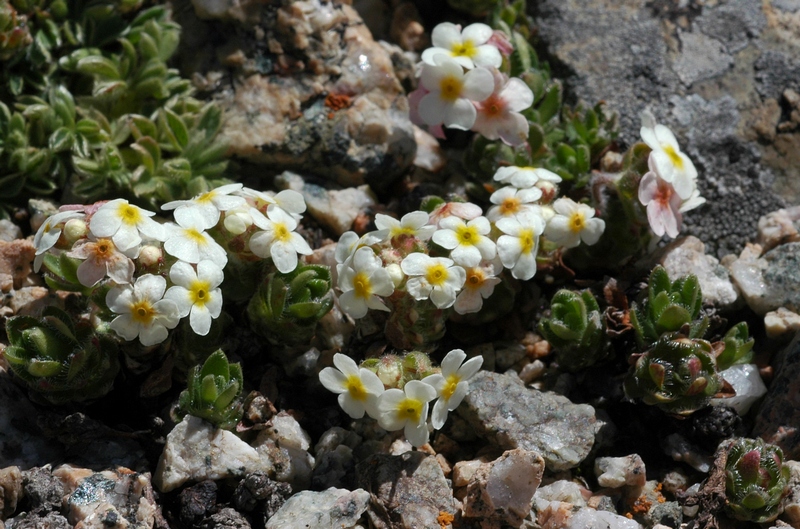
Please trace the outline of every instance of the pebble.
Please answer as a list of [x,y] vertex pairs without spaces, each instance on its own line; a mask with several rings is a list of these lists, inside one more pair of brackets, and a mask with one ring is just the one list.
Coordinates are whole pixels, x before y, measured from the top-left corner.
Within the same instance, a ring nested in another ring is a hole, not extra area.
[[316,490],[333,487],[342,487],[346,476],[352,473],[355,467],[355,461],[353,453],[353,449],[361,444],[362,438],[354,432],[338,427],[333,427],[322,434],[314,449],[315,457],[315,465],[312,477],[312,487]]
[[760,257],[761,249],[759,245],[748,244],[739,257],[728,265],[733,280],[740,290],[747,303],[753,311],[762,316],[781,307],[793,311],[800,311],[800,241],[778,246]]
[[23,487],[22,474],[20,468],[16,466],[10,466],[0,470],[0,519],[4,519],[9,517],[16,511],[17,505],[23,494]]
[[272,419],[272,425],[261,431],[253,445],[261,458],[269,461],[269,465],[275,469],[275,480],[289,483],[295,491],[307,489],[310,485],[315,461],[313,456],[308,451],[311,441],[310,437],[300,426],[296,419],[286,412],[281,412]]
[[768,337],[774,339],[778,339],[787,336],[792,337],[800,328],[800,315],[783,307],[779,307],[777,310],[768,312],[764,317],[764,323],[766,332]]
[[766,251],[784,243],[800,241],[800,234],[797,229],[800,225],[800,206],[793,206],[793,207],[777,210],[761,217],[758,222],[758,233],[756,241]]
[[353,491],[342,489],[330,488],[321,492],[303,491],[292,496],[266,523],[266,529],[294,529],[302,527],[318,529],[350,529],[355,527],[362,515],[367,510],[370,499],[370,495],[367,491],[360,489]]
[[611,488],[630,487],[632,490],[631,496],[638,496],[641,489],[644,485],[646,481],[646,474],[644,462],[638,454],[633,454],[623,457],[600,457],[595,460],[594,471],[600,486]]
[[732,397],[711,399],[711,405],[721,405],[728,406],[735,409],[740,416],[745,416],[752,406],[757,402],[767,393],[767,389],[760,376],[758,367],[754,364],[742,364],[735,365],[719,373],[733,388],[736,394]]

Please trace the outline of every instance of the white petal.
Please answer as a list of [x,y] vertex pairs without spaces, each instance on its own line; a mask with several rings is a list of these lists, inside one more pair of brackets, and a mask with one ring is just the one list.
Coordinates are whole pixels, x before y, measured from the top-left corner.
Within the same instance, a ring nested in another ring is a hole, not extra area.
[[537,270],[537,266],[535,258],[535,254],[532,252],[530,253],[525,253],[520,255],[515,266],[512,268],[512,276],[520,280],[527,280],[533,277]]
[[139,334],[139,338],[140,342],[143,346],[147,347],[161,343],[168,337],[168,331],[164,326],[157,323],[152,323],[151,325],[142,327]]
[[587,221],[585,228],[581,232],[580,236],[583,242],[588,245],[592,245],[596,243],[603,234],[605,227],[605,222],[601,219],[594,218]]
[[[270,231],[261,231],[254,234],[250,237],[248,245],[252,253],[259,257],[264,258],[270,257],[270,248],[274,239],[274,233]],[[169,252],[166,245],[170,243],[169,239],[165,244],[165,248]]]
[[454,310],[459,314],[466,314],[478,312],[482,308],[483,302],[483,298],[478,290],[465,289],[459,293],[453,306]]
[[388,215],[377,213],[374,220],[376,227],[380,230],[390,230],[393,228],[400,226],[400,221]]
[[434,47],[426,49],[422,52],[420,59],[426,64],[432,66],[436,66],[435,56],[444,54],[445,55],[451,55],[451,50],[440,47]]
[[405,257],[401,263],[401,268],[404,273],[411,276],[425,274],[428,266],[431,261],[430,257],[420,252],[414,252]]
[[501,54],[495,46],[491,45],[483,45],[478,47],[475,54],[472,58],[475,65],[479,67],[487,67],[499,68],[502,64],[503,59]]
[[299,214],[306,212],[307,207],[306,203],[302,194],[293,190],[285,190],[280,192],[274,197],[275,201],[280,207],[289,212]]
[[[450,229],[441,229],[434,232],[432,239],[432,241],[446,249],[452,249],[458,247],[460,243],[456,233]],[[461,220],[454,217],[448,217],[443,219],[440,225],[443,225],[446,220],[451,219]]]
[[178,316],[181,318],[186,317],[191,311],[193,304],[189,290],[181,286],[176,285],[169,288],[165,293],[164,298],[173,301],[178,308]]
[[378,421],[381,427],[388,431],[395,431],[403,428],[407,421],[398,417],[397,409],[400,402],[406,398],[406,394],[401,390],[395,388],[391,388],[383,392],[379,397],[377,407],[380,415]]
[[[77,276],[81,285],[88,287],[92,287],[105,277],[106,273],[105,267],[99,264],[93,259],[88,259],[79,265],[77,272]],[[117,281],[117,283],[125,283],[129,281]]]
[[330,367],[325,367],[319,374],[319,379],[323,386],[330,391],[336,393],[343,393],[348,391],[346,386],[347,376],[338,370]]
[[219,286],[224,280],[224,274],[221,267],[212,261],[210,260],[201,260],[197,265],[197,277],[201,279],[209,282],[211,288],[213,289]]
[[353,359],[346,355],[337,352],[334,356],[333,361],[334,365],[347,377],[359,374],[359,367]]
[[278,241],[273,243],[270,250],[270,255],[277,269],[283,273],[289,273],[295,270],[298,262],[297,253],[291,244]]
[[445,117],[446,103],[439,97],[438,93],[429,93],[422,98],[419,107],[419,112],[425,124],[432,126],[438,125],[442,123]]
[[134,322],[129,314],[122,314],[124,315],[117,316],[110,324],[111,329],[121,336],[127,341],[130,341],[136,338],[139,334],[139,325]]
[[356,296],[354,290],[349,290],[342,293],[339,297],[339,303],[343,311],[353,318],[358,319],[363,318],[367,314],[369,307],[366,301],[362,298]]
[[395,288],[388,271],[385,269],[381,268],[376,270],[370,275],[370,279],[373,293],[380,296],[389,296],[393,293]]
[[430,292],[430,299],[438,309],[445,309],[451,307],[455,301],[455,292],[451,289],[440,288],[436,287]]
[[348,393],[343,393],[339,395],[338,400],[340,406],[352,419],[359,419],[363,417],[366,411],[364,403],[351,397]]
[[462,130],[469,130],[473,125],[476,118],[477,112],[472,102],[466,99],[458,99],[451,104],[446,104],[443,106],[444,112],[442,123],[447,127]]
[[443,376],[447,377],[458,372],[459,368],[467,357],[466,353],[461,349],[453,349],[442,359],[441,365]]
[[407,213],[403,216],[401,220],[401,224],[415,229],[418,229],[426,225],[429,219],[429,214],[424,211],[418,210]]
[[197,263],[200,259],[200,254],[196,243],[181,236],[174,236],[164,242],[164,250],[169,254],[181,260],[191,263]]
[[462,41],[462,34],[458,26],[449,22],[443,22],[435,26],[431,34],[431,41],[433,46],[450,50],[456,45],[460,44]]
[[207,307],[195,304],[192,308],[190,314],[190,325],[195,333],[201,336],[207,335],[210,329],[212,320],[211,316]]
[[134,294],[140,299],[146,299],[151,301],[151,302],[159,300],[163,297],[166,289],[166,279],[161,276],[151,274],[147,274],[139,277],[134,285]]
[[181,261],[177,261],[170,269],[169,276],[171,281],[175,284],[188,289],[195,280],[197,280],[197,275],[194,268],[188,263]]
[[404,434],[407,440],[415,447],[420,447],[429,441],[429,434],[427,426],[427,422],[424,421],[419,424],[414,424],[409,421],[405,426],[404,430]]
[[422,379],[422,382],[431,385],[437,391],[437,395],[440,394],[446,383],[445,377],[441,374],[432,374]]
[[415,300],[422,300],[427,299],[431,295],[432,289],[431,285],[425,281],[417,277],[415,277],[408,280],[406,284],[406,290]]
[[507,102],[509,110],[516,113],[528,108],[533,104],[534,96],[532,91],[525,82],[518,78],[514,77],[509,80],[500,92],[500,96]]
[[431,421],[433,428],[438,430],[442,428],[445,423],[447,418],[448,412],[445,401],[439,398],[434,404],[431,416]]
[[465,27],[461,33],[460,38],[465,41],[468,40],[472,41],[473,45],[478,46],[482,45],[490,39],[493,33],[492,27],[482,23],[474,23]]
[[640,129],[640,135],[644,143],[654,150],[657,149],[661,149],[661,148],[653,128],[643,126]]
[[483,356],[476,356],[471,358],[458,368],[458,373],[459,377],[463,380],[469,380],[479,371],[482,366],[483,362]]
[[452,411],[456,409],[460,404],[466,395],[468,391],[469,387],[467,383],[462,381],[457,384],[455,392],[453,394],[447,402],[447,407],[448,411]]
[[462,92],[463,97],[473,101],[479,102],[484,100],[490,96],[493,92],[494,86],[494,79],[491,73],[484,68],[476,68],[466,73],[464,77]]
[[456,263],[462,266],[469,267],[477,266],[480,262],[482,257],[481,253],[477,247],[473,246],[459,245],[452,250],[449,257]]
[[296,252],[302,255],[310,255],[314,252],[306,241],[300,234],[294,232],[290,234],[290,242],[292,246]]
[[381,261],[371,248],[363,247],[357,250],[353,258],[353,269],[358,272],[364,272],[368,273],[376,270],[381,267]]

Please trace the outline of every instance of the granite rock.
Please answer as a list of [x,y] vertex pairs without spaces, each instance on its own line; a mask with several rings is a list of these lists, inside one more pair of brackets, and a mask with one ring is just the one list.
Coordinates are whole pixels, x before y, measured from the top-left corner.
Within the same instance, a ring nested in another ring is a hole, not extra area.
[[705,241],[711,254],[720,257],[739,250],[754,237],[759,217],[786,204],[800,203],[800,112],[793,112],[800,99],[791,96],[800,90],[800,17],[784,2],[755,2],[748,0],[717,2],[627,0],[613,3],[606,0],[540,0],[531,7],[542,40],[560,77],[564,77],[568,98],[591,105],[604,100],[608,109],[619,113],[623,146],[638,141],[639,113],[649,107],[658,120],[674,130],[684,151],[692,158],[699,171],[699,189],[709,202],[685,216],[685,232]]
[[520,448],[539,453],[544,459],[549,470],[563,470],[577,466],[587,457],[602,424],[595,416],[595,409],[586,404],[574,404],[565,397],[552,393],[546,393],[524,386],[517,376],[481,371],[470,382],[470,391],[457,411],[472,427],[478,435],[488,439],[500,448],[506,450]]
[[753,311],[762,316],[781,307],[795,312],[800,311],[800,242],[781,244],[760,257],[761,247],[757,245],[748,245],[739,257],[728,265],[733,281],[738,287],[747,303]]
[[310,447],[310,437],[300,426],[294,417],[284,412],[281,412],[272,419],[270,426],[260,432],[253,445],[259,455],[265,463],[264,467],[270,467],[274,469],[274,480],[289,483],[294,491],[305,490],[310,486],[313,468],[315,463],[314,458],[308,451]]
[[368,512],[371,523],[377,529],[406,529],[439,527],[438,519],[442,512],[455,516],[456,508],[453,493],[435,457],[419,452],[409,452],[395,456],[383,454],[375,454],[357,465],[357,483],[370,494],[370,504]]
[[361,489],[350,491],[343,489],[330,488],[321,492],[304,491],[294,495],[269,520],[266,525],[266,529],[292,529],[300,527],[311,527],[319,529],[349,529],[355,527],[362,515],[367,509],[370,498],[369,493]]

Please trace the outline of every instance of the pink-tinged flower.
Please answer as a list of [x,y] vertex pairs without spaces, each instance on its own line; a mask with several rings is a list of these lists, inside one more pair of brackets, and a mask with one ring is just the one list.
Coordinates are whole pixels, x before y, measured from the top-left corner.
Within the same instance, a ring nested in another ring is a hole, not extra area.
[[493,292],[496,285],[502,281],[496,275],[503,268],[498,258],[491,261],[485,261],[481,263],[476,267],[466,268],[466,278],[463,289],[457,296],[454,306],[454,310],[460,314],[474,313],[480,311],[483,304],[483,300],[488,298]]
[[496,47],[500,52],[504,56],[508,57],[514,52],[514,48],[512,44],[506,34],[502,31],[498,30],[494,30],[492,35],[486,43]]
[[475,219],[483,214],[481,207],[475,204],[467,202],[447,202],[439,205],[431,212],[428,220],[429,224],[433,225],[438,227],[442,219],[452,216],[454,216],[466,221]]
[[90,237],[79,242],[67,255],[71,257],[84,260],[79,266],[76,273],[79,281],[83,286],[92,287],[102,280],[106,275],[118,284],[126,284],[131,282],[135,267],[132,259],[138,252],[138,246],[122,252],[116,246],[111,238],[98,238]]
[[143,237],[162,241],[166,239],[166,229],[160,224],[151,218],[155,213],[151,212],[130,204],[125,199],[116,199],[101,205],[91,217],[89,224],[90,232],[95,236],[101,238],[110,237],[121,251],[140,246]]
[[666,181],[659,176],[654,158],[651,153],[648,163],[650,171],[643,176],[639,183],[638,196],[640,202],[646,207],[649,224],[653,232],[660,237],[666,233],[669,237],[674,238],[678,236],[682,222],[682,215],[680,209],[682,200],[675,190],[672,183]]
[[474,23],[461,30],[461,26],[447,22],[442,22],[433,29],[431,36],[433,47],[423,51],[421,58],[425,64],[436,65],[436,57],[441,55],[451,59],[466,69],[471,69],[477,66],[488,67],[500,67],[502,63],[502,57],[498,48],[489,43],[494,34],[490,26],[480,23]]
[[677,140],[671,130],[665,126],[657,123],[651,113],[643,113],[643,125],[640,130],[641,138],[652,150],[648,163],[651,168],[655,167],[657,175],[666,182],[671,184],[676,193],[684,200],[689,199],[695,186],[695,181],[697,177],[697,171],[690,158],[680,150]]
[[490,200],[495,205],[488,210],[487,217],[490,221],[495,222],[501,218],[508,217],[512,217],[523,211],[530,210],[543,195],[542,191],[538,188],[534,187],[523,189],[518,189],[512,186],[506,186],[497,190],[491,195]]
[[505,143],[512,146],[517,146],[522,144],[528,139],[529,125],[527,120],[520,112],[530,107],[534,100],[533,92],[523,81],[518,78],[509,79],[499,71],[494,70],[494,91],[488,98],[483,101],[476,103],[477,116],[472,129],[490,140],[500,139]]
[[474,124],[477,113],[473,102],[483,101],[491,95],[493,87],[492,73],[483,68],[476,68],[465,73],[461,65],[452,59],[442,54],[436,54],[433,59],[435,64],[423,64],[420,82],[429,92],[421,100],[419,104],[420,117],[429,127],[442,124],[447,127],[468,131]]

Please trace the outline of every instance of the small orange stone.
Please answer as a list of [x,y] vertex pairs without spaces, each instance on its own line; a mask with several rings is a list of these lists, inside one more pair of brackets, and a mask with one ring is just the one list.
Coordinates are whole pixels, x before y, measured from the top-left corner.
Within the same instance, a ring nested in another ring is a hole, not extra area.
[[440,512],[437,518],[437,523],[440,525],[441,529],[445,529],[452,524],[455,518],[454,515],[444,511],[440,511]]

